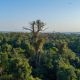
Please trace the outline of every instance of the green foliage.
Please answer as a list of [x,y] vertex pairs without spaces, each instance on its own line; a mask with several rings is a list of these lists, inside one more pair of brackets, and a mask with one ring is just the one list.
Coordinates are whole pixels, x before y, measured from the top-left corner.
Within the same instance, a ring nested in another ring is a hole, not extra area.
[[[46,41],[44,37],[46,34],[47,33],[38,34],[41,36],[38,36],[37,40],[35,44],[35,46],[33,41],[31,42],[32,33],[0,33],[0,80],[65,80],[80,80],[80,50],[79,37],[80,35],[76,34],[69,34],[51,33],[47,35],[49,35],[47,39]],[[36,59],[36,54],[37,48],[39,52]],[[39,60],[36,66],[36,62],[37,58]],[[42,37],[43,35],[43,39]],[[35,49],[36,47],[36,51]]]

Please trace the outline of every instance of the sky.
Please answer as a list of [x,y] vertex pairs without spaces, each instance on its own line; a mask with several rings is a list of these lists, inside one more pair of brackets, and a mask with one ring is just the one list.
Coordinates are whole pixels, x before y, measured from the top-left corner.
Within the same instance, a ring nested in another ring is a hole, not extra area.
[[80,0],[0,0],[0,31],[24,31],[22,27],[24,26],[27,27],[31,26],[28,24],[32,21],[39,19],[45,23],[47,23],[45,27],[49,28],[45,31],[52,32],[54,31],[59,32],[80,32],[80,21],[79,23],[80,19]]

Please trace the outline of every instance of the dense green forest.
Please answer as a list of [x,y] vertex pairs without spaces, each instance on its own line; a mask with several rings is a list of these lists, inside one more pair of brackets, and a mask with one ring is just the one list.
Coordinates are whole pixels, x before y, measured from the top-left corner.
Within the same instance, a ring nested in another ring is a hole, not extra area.
[[[44,26],[45,26],[44,23],[38,20],[37,21],[33,21],[31,24],[31,28],[25,28],[23,29],[30,30],[30,33],[26,32],[27,33],[18,32],[14,32],[0,33],[0,80],[80,80],[80,34],[70,33],[72,34],[58,33],[41,33],[40,30],[41,32]],[[35,24],[37,29],[35,32]]]

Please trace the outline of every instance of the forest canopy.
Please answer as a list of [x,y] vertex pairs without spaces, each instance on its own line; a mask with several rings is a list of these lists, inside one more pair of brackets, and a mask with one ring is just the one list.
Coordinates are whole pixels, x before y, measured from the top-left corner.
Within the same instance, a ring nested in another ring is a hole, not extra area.
[[58,32],[52,33],[41,33],[41,31],[45,30],[45,23],[39,20],[35,20],[37,21],[33,21],[30,25],[30,28],[28,28],[24,27],[25,30],[30,30],[30,33],[26,32],[27,33],[19,32],[5,32],[7,33],[1,32],[0,35],[0,80],[65,80],[80,80],[80,34],[72,33],[68,34],[62,33],[56,33]]

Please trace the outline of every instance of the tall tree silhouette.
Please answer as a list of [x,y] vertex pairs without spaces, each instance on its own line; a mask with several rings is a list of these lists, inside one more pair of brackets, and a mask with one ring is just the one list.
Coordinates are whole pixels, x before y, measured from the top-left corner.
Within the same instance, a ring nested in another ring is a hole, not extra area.
[[24,26],[24,29],[29,30],[32,34],[31,39],[30,37],[30,42],[31,44],[34,48],[35,52],[35,56],[36,58],[35,57],[36,61],[36,65],[39,64],[40,60],[40,54],[43,48],[44,42],[45,44],[46,37],[42,38],[40,35],[40,32],[45,30],[47,28],[44,28],[45,24],[45,23],[39,20],[35,20],[37,21],[32,21],[31,25],[30,23],[30,28],[25,28]]

